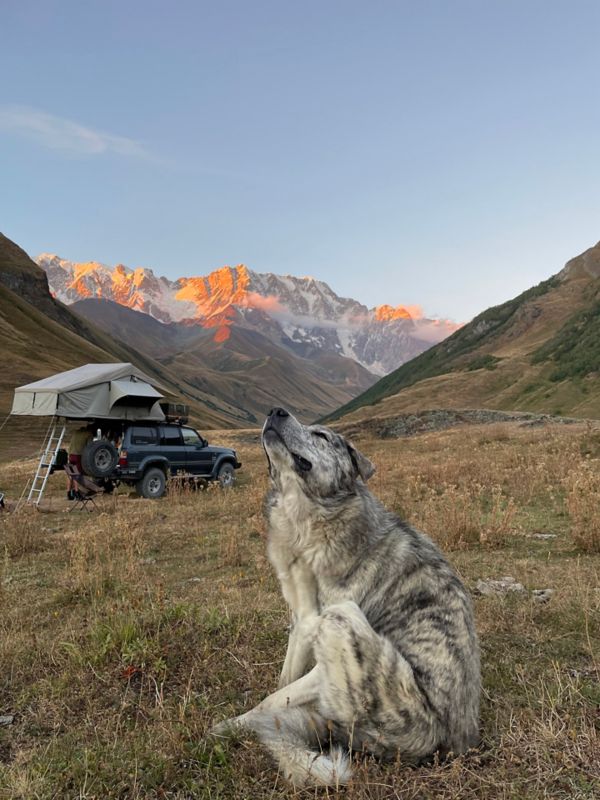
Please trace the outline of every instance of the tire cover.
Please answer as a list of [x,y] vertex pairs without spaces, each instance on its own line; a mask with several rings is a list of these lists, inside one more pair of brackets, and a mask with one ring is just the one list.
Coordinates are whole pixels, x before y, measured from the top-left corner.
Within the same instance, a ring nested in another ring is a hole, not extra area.
[[92,477],[101,478],[110,476],[115,469],[118,459],[118,452],[115,446],[110,442],[106,440],[91,441],[83,450],[81,458],[83,471]]

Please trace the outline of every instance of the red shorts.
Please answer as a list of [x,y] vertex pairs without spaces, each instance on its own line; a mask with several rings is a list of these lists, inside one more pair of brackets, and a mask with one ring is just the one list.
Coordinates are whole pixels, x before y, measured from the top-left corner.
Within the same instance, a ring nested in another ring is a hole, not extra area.
[[69,454],[68,459],[69,463],[74,465],[78,468],[81,473],[82,470],[81,454]]

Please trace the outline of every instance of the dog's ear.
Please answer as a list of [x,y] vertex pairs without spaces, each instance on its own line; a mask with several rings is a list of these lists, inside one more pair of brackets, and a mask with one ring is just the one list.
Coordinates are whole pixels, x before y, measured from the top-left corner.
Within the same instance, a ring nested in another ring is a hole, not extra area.
[[373,463],[349,442],[345,442],[357,475],[359,475],[365,482],[375,473],[376,469]]

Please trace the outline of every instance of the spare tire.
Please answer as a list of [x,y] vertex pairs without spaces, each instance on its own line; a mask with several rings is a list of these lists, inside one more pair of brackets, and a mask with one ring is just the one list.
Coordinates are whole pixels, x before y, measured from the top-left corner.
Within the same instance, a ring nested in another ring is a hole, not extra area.
[[82,467],[84,472],[91,477],[102,478],[108,477],[113,473],[118,461],[118,452],[115,446],[108,440],[101,439],[87,444],[84,449],[81,456]]

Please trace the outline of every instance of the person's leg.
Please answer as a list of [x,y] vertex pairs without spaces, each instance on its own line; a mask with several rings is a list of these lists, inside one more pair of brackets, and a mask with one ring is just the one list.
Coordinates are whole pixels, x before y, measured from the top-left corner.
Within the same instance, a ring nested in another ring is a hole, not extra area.
[[[76,469],[78,473],[82,472],[81,454],[69,454],[68,459],[68,463],[72,465]],[[75,499],[75,492],[76,490],[75,485],[71,477],[67,475],[67,496],[69,500]]]

